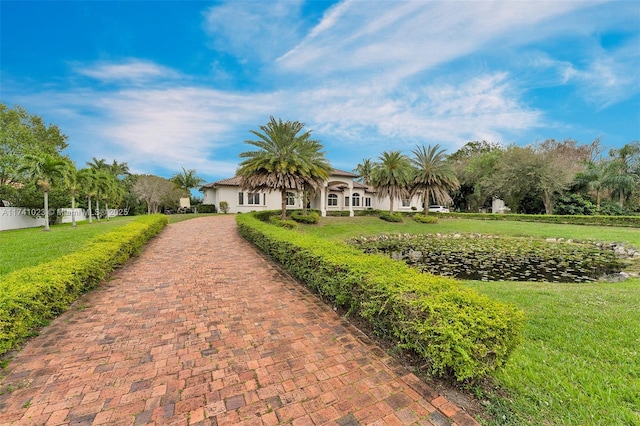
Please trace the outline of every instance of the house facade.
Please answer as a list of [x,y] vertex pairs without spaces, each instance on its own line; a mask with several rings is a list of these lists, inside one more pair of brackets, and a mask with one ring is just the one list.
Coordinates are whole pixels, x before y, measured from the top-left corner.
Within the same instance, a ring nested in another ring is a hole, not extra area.
[[[373,188],[356,181],[357,175],[349,172],[334,169],[322,188],[309,203],[308,208],[320,210],[323,217],[331,212],[342,211],[349,211],[349,216],[354,216],[354,211],[370,209],[389,210],[391,200],[387,197],[379,199]],[[220,201],[227,201],[230,213],[241,213],[264,210],[279,210],[281,206],[281,195],[279,191],[266,192],[260,191],[253,192],[241,190],[241,177],[235,175],[234,177],[203,185],[200,189],[204,196],[203,204],[215,205],[217,211],[220,211]],[[394,200],[394,211],[403,211],[422,210],[422,203],[419,197],[403,200]],[[292,190],[287,193],[287,209],[303,209],[303,203],[302,192]]]

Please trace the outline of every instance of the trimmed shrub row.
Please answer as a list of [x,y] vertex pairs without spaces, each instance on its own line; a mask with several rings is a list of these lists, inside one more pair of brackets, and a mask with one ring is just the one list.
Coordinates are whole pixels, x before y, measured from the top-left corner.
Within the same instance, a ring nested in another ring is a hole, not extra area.
[[532,222],[566,224],[628,227],[640,227],[640,216],[607,216],[601,215],[597,216],[581,215],[540,215],[518,214],[500,214],[478,213],[440,213],[438,217],[449,218],[471,219],[488,220],[498,220]]
[[512,351],[519,343],[524,320],[522,312],[511,306],[490,299],[460,285],[453,279],[418,272],[399,262],[376,255],[367,255],[342,243],[332,242],[308,235],[272,226],[259,220],[252,213],[236,217],[240,234],[285,267],[291,274],[327,300],[366,320],[377,335],[393,339],[402,347],[414,351],[424,359],[435,375],[451,374],[459,381],[478,379],[504,364]]
[[140,216],[141,217],[122,227],[98,236],[92,240],[81,250],[43,264],[15,271],[5,276],[0,283],[0,356],[14,348],[26,338],[34,334],[36,330],[63,312],[82,294],[96,285],[116,267],[126,262],[129,257],[134,254],[152,237],[158,234],[169,221],[165,215]]

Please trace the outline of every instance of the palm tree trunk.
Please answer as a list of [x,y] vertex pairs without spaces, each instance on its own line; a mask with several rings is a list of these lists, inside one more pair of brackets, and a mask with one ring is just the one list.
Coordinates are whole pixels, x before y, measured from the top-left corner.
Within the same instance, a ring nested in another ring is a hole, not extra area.
[[281,193],[281,218],[282,220],[286,220],[286,190],[282,190]]
[[429,211],[428,208],[427,195],[425,190],[425,192],[422,197],[423,205],[423,212],[425,216],[427,216]]
[[72,204],[71,208],[72,208],[71,214],[72,220],[72,227],[76,227],[75,210],[75,196],[76,195],[72,194]]
[[96,199],[96,217],[98,222],[100,222],[100,210],[99,199]]
[[105,201],[105,205],[106,217],[107,221],[111,220],[109,218],[109,214],[108,203],[109,202]]
[[624,207],[624,192],[621,188],[619,194],[619,207],[622,208]]
[[50,229],[49,224],[49,220],[48,201],[48,191],[44,191],[44,200],[45,220],[45,226],[44,231],[49,231]]
[[89,216],[88,218],[89,224],[92,224],[92,201],[90,196],[87,197],[88,201],[88,212]]
[[388,197],[390,198],[390,214],[393,214],[394,198],[393,196]]

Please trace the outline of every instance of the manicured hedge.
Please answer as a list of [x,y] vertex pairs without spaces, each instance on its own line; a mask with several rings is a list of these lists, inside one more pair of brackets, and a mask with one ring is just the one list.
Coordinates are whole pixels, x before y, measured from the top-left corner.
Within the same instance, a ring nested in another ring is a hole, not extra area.
[[512,351],[519,344],[523,321],[523,313],[515,308],[489,299],[461,286],[453,279],[420,273],[399,262],[376,255],[367,255],[349,246],[273,226],[258,220],[252,213],[236,217],[240,234],[285,267],[291,274],[329,301],[368,321],[377,334],[395,339],[400,345],[421,355],[436,375],[452,374],[460,381],[480,378],[504,364]]
[[483,220],[496,220],[517,221],[565,224],[608,226],[633,227],[640,227],[640,216],[612,216],[596,215],[592,216],[586,215],[540,215],[518,214],[500,214],[478,213],[440,213],[438,217],[445,218],[476,219]]
[[38,327],[45,325],[51,320],[63,312],[82,294],[96,285],[116,267],[126,262],[129,257],[134,254],[152,237],[158,234],[169,221],[164,214],[138,217],[132,222],[112,231],[98,236],[92,240],[81,250],[43,264],[15,271],[3,277],[0,283],[0,356],[15,347],[26,338],[34,334]]

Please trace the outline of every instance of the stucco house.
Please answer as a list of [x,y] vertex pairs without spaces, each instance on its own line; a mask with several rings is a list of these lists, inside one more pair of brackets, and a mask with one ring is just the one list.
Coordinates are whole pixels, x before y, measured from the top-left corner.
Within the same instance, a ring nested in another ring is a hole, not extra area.
[[[349,215],[353,216],[355,211],[370,209],[389,210],[390,201],[387,196],[379,200],[373,188],[356,181],[357,175],[345,171],[334,169],[320,192],[310,202],[308,207],[321,211],[322,216],[326,216],[328,212],[337,211],[349,211]],[[238,175],[234,177],[206,184],[199,189],[204,195],[203,204],[214,205],[220,212],[220,201],[227,201],[230,213],[240,213],[263,210],[279,210],[281,206],[281,195],[279,191],[265,192],[261,191],[255,192],[242,191],[240,187],[241,179]],[[394,211],[409,211],[422,209],[422,202],[418,196],[411,199],[394,201]],[[287,209],[302,209],[302,194],[298,191],[292,191],[287,193]]]

